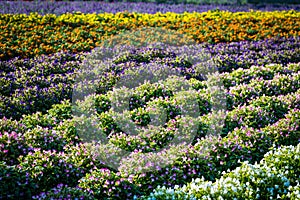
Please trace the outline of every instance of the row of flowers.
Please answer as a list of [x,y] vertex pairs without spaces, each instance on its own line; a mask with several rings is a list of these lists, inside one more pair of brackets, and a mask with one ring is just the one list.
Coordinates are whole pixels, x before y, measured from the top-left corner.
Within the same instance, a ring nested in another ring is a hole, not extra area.
[[[231,87],[231,93],[236,97],[234,101],[236,105],[243,103],[245,100],[263,93],[265,93],[254,90],[261,86],[268,89],[266,94],[281,93],[284,89],[286,93],[297,90],[298,85],[296,72],[300,70],[297,64],[288,64],[300,61],[299,52],[299,36],[286,39],[282,38],[253,42],[239,42],[226,44],[206,45],[198,45],[177,47],[163,46],[162,50],[158,48],[138,48],[134,47],[106,48],[85,54],[57,53],[51,56],[42,56],[30,59],[26,59],[16,58],[9,61],[0,61],[0,80],[1,84],[0,89],[1,93],[0,102],[0,117],[12,117],[16,119],[21,118],[23,114],[29,114],[38,111],[44,112],[54,104],[59,102],[64,99],[71,99],[72,95],[73,83],[78,79],[74,79],[78,73],[91,75],[90,70],[86,63],[90,63],[90,65],[95,67],[97,63],[92,63],[99,58],[104,60],[99,68],[103,68],[101,76],[94,79],[99,81],[96,88],[94,88],[97,93],[105,93],[123,77],[126,70],[133,66],[141,68],[149,67],[150,65],[159,67],[163,65],[177,69],[180,74],[191,81],[195,80],[193,84],[195,89],[200,89],[205,87],[205,80],[208,73],[218,71],[227,73],[221,73],[219,82],[223,84],[227,90]],[[278,63],[283,65],[266,65],[270,63]],[[251,54],[252,58],[244,57]],[[245,62],[238,61],[247,58]],[[265,49],[272,49],[272,53]],[[218,49],[219,54],[215,54]],[[238,96],[243,93],[243,97]]]
[[238,85],[243,84],[249,84],[251,80],[255,79],[256,78],[261,78],[265,80],[272,80],[277,73],[285,75],[294,73],[300,71],[299,66],[298,64],[291,63],[286,66],[281,65],[277,64],[268,64],[264,66],[253,66],[248,69],[238,68],[240,69],[235,70],[231,73],[222,73],[222,79],[225,87],[228,88]]
[[[177,33],[186,35],[198,43],[207,42],[211,43],[228,42],[246,40],[257,40],[279,36],[282,37],[299,36],[299,13],[295,11],[284,11],[264,12],[258,11],[244,12],[211,11],[200,13],[185,13],[181,14],[171,13],[141,14],[135,13],[121,12],[114,14],[110,13],[100,14],[86,14],[78,12],[72,14],[68,13],[56,16],[55,14],[47,14],[43,16],[37,13],[23,14],[0,14],[0,48],[0,60],[7,60],[17,56],[24,57],[32,57],[42,54],[51,54],[63,50],[70,50],[74,52],[90,51],[112,36],[127,31],[132,31],[142,27],[162,28],[176,31]],[[144,40],[147,38],[139,38],[139,40]]]
[[279,10],[293,10],[299,11],[300,7],[297,5],[274,5],[270,4],[262,5],[257,6],[253,4],[243,5],[218,5],[212,4],[206,5],[184,4],[166,4],[144,3],[116,2],[112,3],[100,2],[85,2],[53,1],[42,1],[36,2],[32,1],[30,2],[26,1],[14,2],[14,3],[7,1],[1,1],[0,4],[1,9],[0,12],[2,14],[15,14],[22,13],[29,14],[32,12],[37,12],[41,14],[53,14],[60,15],[68,12],[70,13],[78,11],[85,13],[114,13],[127,11],[130,12],[145,13],[154,14],[158,12],[164,13],[169,12],[181,13],[186,12],[204,12],[217,9],[222,10],[227,10],[233,12],[239,12],[243,11],[246,12],[250,10],[272,11]]
[[287,39],[279,38],[270,39],[252,42],[244,42],[246,41],[229,43],[228,45],[220,44],[215,45],[206,47],[210,53],[215,56],[214,60],[216,64],[221,72],[230,72],[239,68],[243,68],[246,69],[254,65],[264,65],[272,63],[278,63],[286,65],[292,61],[289,60],[293,60],[293,63],[300,61],[297,55],[299,51],[299,37],[292,37]]
[[259,78],[251,80],[249,84],[243,84],[232,87],[229,91],[230,95],[232,95],[232,103],[234,107],[247,103],[251,100],[257,98],[255,97],[264,95],[268,96],[272,96],[275,95],[286,94],[297,91],[299,88],[299,83],[300,73],[296,72],[291,75],[282,75],[278,74],[274,76],[275,77],[271,80],[265,80],[261,78]]

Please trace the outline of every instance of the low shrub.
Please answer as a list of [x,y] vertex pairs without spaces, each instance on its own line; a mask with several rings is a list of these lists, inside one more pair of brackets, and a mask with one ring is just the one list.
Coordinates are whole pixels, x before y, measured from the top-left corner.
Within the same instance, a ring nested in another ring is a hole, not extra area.
[[138,187],[131,183],[133,182],[123,178],[119,175],[107,169],[99,169],[86,174],[86,176],[79,180],[79,187],[84,188],[82,189],[89,190],[93,194],[96,199],[130,199],[132,198],[134,194],[138,194]]

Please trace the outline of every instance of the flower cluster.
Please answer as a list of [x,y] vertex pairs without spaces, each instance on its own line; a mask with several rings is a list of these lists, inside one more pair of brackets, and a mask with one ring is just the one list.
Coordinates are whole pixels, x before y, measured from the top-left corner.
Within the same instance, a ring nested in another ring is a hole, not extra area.
[[1,161],[4,161],[8,163],[6,164],[12,165],[18,163],[18,160],[17,160],[20,155],[26,155],[31,150],[30,146],[27,145],[21,133],[18,133],[14,131],[10,132],[6,132],[0,133],[0,153]]
[[97,199],[130,199],[133,195],[138,193],[138,188],[128,180],[127,180],[119,175],[108,169],[102,168],[104,169],[101,169],[95,170],[90,173],[87,173],[86,176],[79,180],[79,187],[91,192],[95,197]]

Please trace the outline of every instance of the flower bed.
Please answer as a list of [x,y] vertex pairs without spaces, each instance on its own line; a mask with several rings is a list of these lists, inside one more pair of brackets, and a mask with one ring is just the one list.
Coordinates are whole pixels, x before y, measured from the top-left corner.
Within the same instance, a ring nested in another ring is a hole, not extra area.
[[[55,199],[59,198],[74,199],[202,199],[233,198],[242,199],[267,198],[298,199],[299,193],[300,91],[299,13],[295,11],[251,12],[237,12],[210,11],[203,13],[169,13],[143,14],[123,12],[99,14],[67,13],[59,15],[49,14],[0,14],[1,29],[0,75],[0,199]],[[131,42],[147,43],[146,35],[172,28],[171,37],[153,37],[155,46],[134,46]],[[135,34],[124,37],[124,30],[140,30]],[[159,40],[178,43],[183,45],[157,44]],[[178,39],[174,33],[187,34]],[[142,25],[155,29],[143,29]],[[108,38],[108,43],[99,44]],[[48,1],[49,8],[53,5]]]
[[92,14],[76,13],[72,14],[68,13],[60,15],[48,14],[42,16],[37,13],[23,14],[2,14],[0,22],[0,44],[1,48],[0,55],[0,60],[7,60],[18,56],[27,58],[43,54],[52,54],[61,50],[75,52],[89,51],[100,45],[104,40],[113,35],[129,30],[134,30],[141,27],[160,27],[177,31],[179,33],[192,37],[195,41],[200,43],[205,42],[213,43],[239,41],[244,40],[259,40],[278,36],[282,37],[299,36],[299,13],[295,11],[285,11],[263,12],[259,11],[245,12],[208,11],[203,13],[185,13],[181,14],[171,13],[141,14],[124,12],[113,14]]

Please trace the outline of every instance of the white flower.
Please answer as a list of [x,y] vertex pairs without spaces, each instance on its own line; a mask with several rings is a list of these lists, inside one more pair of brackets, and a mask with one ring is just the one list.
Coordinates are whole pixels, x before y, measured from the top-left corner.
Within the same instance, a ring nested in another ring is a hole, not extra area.
[[232,188],[233,192],[237,192],[237,188],[234,186],[232,186]]

